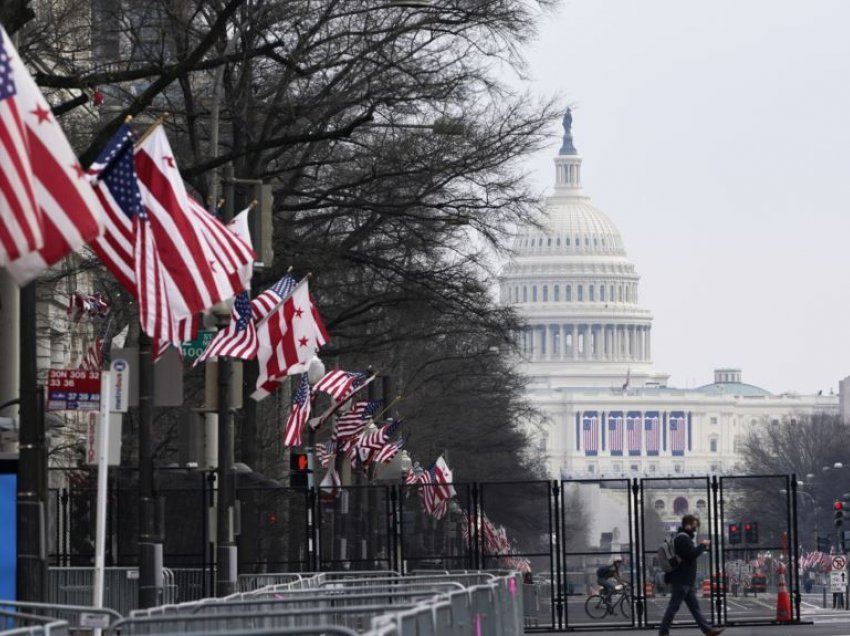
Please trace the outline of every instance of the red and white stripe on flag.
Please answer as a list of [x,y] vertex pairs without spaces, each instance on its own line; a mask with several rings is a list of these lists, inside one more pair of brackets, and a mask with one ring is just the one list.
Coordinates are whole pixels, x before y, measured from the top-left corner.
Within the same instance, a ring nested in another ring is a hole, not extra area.
[[686,421],[684,412],[672,412],[669,419],[670,447],[672,453],[680,454],[684,454],[686,442]]
[[19,286],[28,283],[71,252],[94,239],[102,230],[102,212],[97,198],[52,111],[24,65],[5,31],[0,26],[0,70],[4,84],[0,106],[0,228],[0,266],[5,265]]
[[257,325],[258,347],[257,355],[260,371],[257,383],[257,391],[251,396],[258,401],[271,393],[282,378],[291,374],[305,372],[310,360],[319,348],[327,342],[326,333],[322,324],[317,321],[309,293],[308,283],[305,278],[284,302]]
[[620,411],[614,411],[609,413],[607,417],[608,421],[608,435],[609,449],[612,455],[623,455],[624,438],[623,413]]
[[598,451],[599,427],[599,422],[597,412],[587,412],[582,416],[583,442],[584,450],[587,455],[595,455]]
[[249,282],[240,279],[240,274],[254,258],[253,252],[247,244],[207,212],[201,205],[187,194],[164,130],[160,125],[135,150],[135,163],[143,203],[148,213],[161,262],[169,282],[169,297],[172,314],[179,319],[199,313],[233,296],[247,287]]
[[643,426],[643,421],[640,412],[634,411],[627,413],[626,420],[626,425],[628,440],[628,449],[630,455],[640,455],[642,446],[641,441]]

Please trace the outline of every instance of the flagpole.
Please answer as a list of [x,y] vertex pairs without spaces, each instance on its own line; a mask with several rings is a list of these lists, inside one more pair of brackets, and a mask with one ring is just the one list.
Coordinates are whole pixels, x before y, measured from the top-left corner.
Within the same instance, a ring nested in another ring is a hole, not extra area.
[[[217,361],[218,381],[217,389],[218,431],[218,451],[216,523],[216,596],[220,597],[229,596],[237,591],[237,579],[238,557],[234,528],[235,495],[233,467],[234,461],[234,432],[230,394],[233,368],[233,361],[228,356],[219,356]],[[226,224],[233,218],[235,208],[233,170],[232,164],[226,164],[224,172],[224,192],[225,206],[223,212],[222,222]],[[230,311],[220,311],[219,316],[219,328],[226,329],[229,322]]]
[[[137,149],[160,125],[162,125],[165,120],[169,116],[168,112],[162,112],[157,118],[139,137],[134,145]],[[125,122],[129,120],[125,120]]]

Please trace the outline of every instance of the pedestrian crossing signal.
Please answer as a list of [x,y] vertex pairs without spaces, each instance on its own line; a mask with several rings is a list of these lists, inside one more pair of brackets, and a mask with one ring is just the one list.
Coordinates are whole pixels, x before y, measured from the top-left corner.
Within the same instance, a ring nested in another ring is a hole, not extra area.
[[290,486],[293,488],[307,488],[309,484],[308,478],[309,474],[309,463],[307,454],[302,452],[290,452]]
[[750,522],[745,524],[744,525],[744,531],[745,539],[746,543],[751,544],[757,544],[759,540],[758,531],[758,522]]
[[729,544],[732,545],[740,544],[742,539],[741,528],[739,524],[732,523],[728,525],[728,530]]

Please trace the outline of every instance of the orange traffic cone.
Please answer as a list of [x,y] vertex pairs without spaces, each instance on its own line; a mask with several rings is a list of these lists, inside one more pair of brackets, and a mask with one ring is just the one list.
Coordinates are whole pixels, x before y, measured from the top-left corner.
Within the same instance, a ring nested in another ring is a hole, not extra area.
[[777,615],[776,620],[780,622],[790,622],[792,619],[792,615],[790,595],[787,590],[785,585],[784,576],[780,576],[778,582],[777,605]]

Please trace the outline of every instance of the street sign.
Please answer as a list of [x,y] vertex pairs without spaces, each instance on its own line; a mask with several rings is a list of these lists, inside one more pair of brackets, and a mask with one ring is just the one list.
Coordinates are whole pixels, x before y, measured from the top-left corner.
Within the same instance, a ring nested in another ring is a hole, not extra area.
[[110,369],[112,373],[113,382],[110,409],[111,412],[117,412],[122,413],[127,412],[129,404],[130,384],[130,366],[127,360],[122,358],[111,360]]
[[840,570],[846,570],[847,562],[847,557],[844,555],[833,555],[831,559],[831,568],[833,571]]
[[840,571],[830,571],[830,591],[834,593],[844,592],[847,584],[847,573],[844,569]]
[[182,342],[181,345],[184,360],[191,361],[196,360],[211,342],[214,338],[217,332],[213,330],[199,330],[197,336],[194,340]]
[[101,374],[99,370],[90,371],[78,369],[48,369],[48,411],[70,410],[79,411],[95,411],[100,408]]

